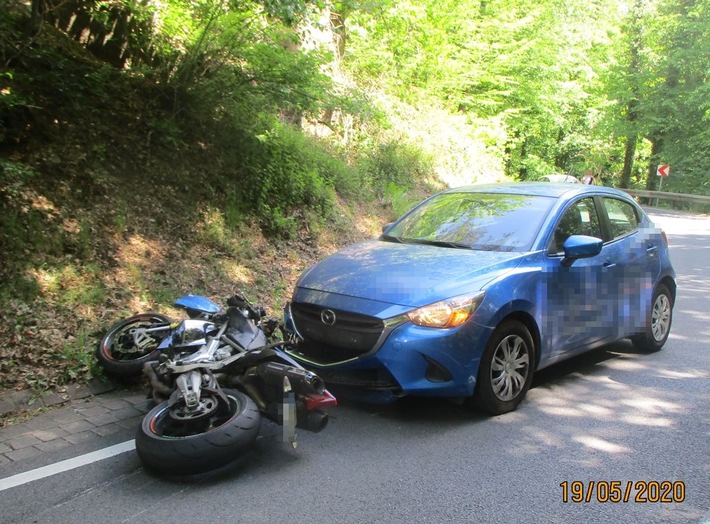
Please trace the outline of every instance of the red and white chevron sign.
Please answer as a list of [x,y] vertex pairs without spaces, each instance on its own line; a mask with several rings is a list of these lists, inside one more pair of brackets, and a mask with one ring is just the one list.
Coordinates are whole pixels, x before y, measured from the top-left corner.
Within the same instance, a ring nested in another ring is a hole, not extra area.
[[669,177],[670,166],[668,165],[659,165],[657,169],[657,176],[665,177]]

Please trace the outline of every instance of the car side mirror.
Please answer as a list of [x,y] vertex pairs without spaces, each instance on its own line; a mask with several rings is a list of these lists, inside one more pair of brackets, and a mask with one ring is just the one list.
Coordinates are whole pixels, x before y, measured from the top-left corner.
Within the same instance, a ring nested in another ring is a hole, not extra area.
[[382,232],[383,234],[395,223],[393,222],[389,222],[382,226]]
[[563,243],[564,257],[561,262],[564,267],[571,266],[576,259],[584,258],[590,258],[596,256],[601,252],[603,241],[599,238],[583,235],[572,235]]

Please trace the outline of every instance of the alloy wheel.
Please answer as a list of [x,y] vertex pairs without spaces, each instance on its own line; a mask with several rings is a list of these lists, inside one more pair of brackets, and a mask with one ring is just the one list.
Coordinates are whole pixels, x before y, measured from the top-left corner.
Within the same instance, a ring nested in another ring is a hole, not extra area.
[[658,295],[653,306],[652,319],[652,333],[655,340],[659,342],[664,339],[669,328],[671,313],[671,308],[669,298],[664,294],[662,293]]
[[529,349],[524,339],[514,334],[506,337],[500,342],[494,353],[490,371],[491,375],[491,384],[493,392],[497,398],[503,401],[509,401],[517,397],[523,391],[530,369]]

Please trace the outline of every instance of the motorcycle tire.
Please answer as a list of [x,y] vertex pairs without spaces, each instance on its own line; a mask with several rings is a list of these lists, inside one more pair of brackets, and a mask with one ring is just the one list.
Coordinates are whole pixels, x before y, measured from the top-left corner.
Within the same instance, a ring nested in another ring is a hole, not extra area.
[[125,319],[113,325],[101,339],[96,350],[96,357],[106,373],[111,376],[122,378],[141,376],[143,365],[147,362],[157,360],[159,353],[156,348],[169,331],[162,335],[158,334],[151,336],[153,340],[144,348],[136,348],[131,339],[131,332],[137,328],[169,323],[173,320],[169,317],[158,313],[149,312],[135,315]]
[[242,392],[230,389],[222,389],[229,402],[228,406],[220,397],[214,397],[219,404],[214,413],[206,419],[200,419],[200,428],[193,431],[186,422],[178,422],[170,416],[171,408],[166,401],[153,408],[144,418],[136,436],[136,450],[146,468],[158,474],[174,476],[186,476],[210,472],[228,465],[241,456],[242,452],[252,445],[256,439],[259,430],[261,415],[254,401]]

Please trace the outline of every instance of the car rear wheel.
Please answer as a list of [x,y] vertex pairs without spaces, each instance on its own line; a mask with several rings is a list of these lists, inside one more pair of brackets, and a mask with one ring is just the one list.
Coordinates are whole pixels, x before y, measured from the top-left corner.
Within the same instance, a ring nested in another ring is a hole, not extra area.
[[659,284],[654,293],[652,307],[645,331],[632,337],[631,339],[635,347],[641,351],[652,352],[660,350],[667,340],[669,335],[672,321],[673,297],[668,288],[665,284]]
[[516,320],[507,320],[500,324],[493,333],[489,340],[481,360],[476,387],[472,403],[479,408],[493,415],[497,415],[513,411],[518,406],[525,396],[531,384],[535,359],[533,341],[529,331],[524,324]]

